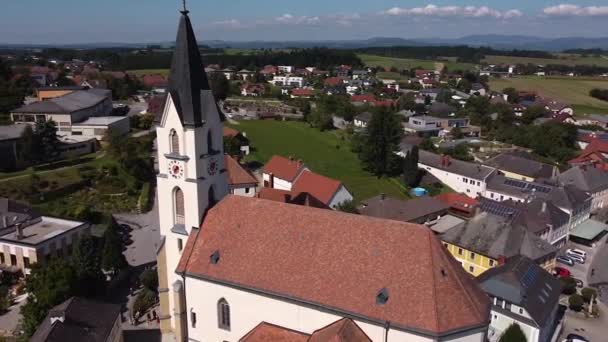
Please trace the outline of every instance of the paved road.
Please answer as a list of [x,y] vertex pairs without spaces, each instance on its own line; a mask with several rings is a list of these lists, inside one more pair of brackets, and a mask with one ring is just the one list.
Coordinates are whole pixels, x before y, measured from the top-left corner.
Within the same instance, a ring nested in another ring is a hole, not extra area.
[[2,315],[0,315],[0,331],[5,332],[11,334],[17,329],[20,318],[21,320],[20,310],[22,306],[26,303],[27,296],[23,295],[16,298],[16,303],[10,307],[8,311]]

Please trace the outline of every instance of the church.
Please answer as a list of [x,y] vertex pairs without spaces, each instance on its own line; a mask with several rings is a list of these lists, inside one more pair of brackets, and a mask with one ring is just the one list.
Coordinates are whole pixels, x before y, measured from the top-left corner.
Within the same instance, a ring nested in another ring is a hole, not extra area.
[[159,281],[161,329],[164,341],[222,342],[255,341],[427,341],[481,342],[485,340],[490,317],[490,300],[476,283],[447,252],[442,244],[427,227],[418,225],[229,194],[222,142],[224,120],[211,91],[188,12],[185,8],[181,13],[166,100],[161,114],[156,118],[159,172],[157,176],[161,241],[157,254]]

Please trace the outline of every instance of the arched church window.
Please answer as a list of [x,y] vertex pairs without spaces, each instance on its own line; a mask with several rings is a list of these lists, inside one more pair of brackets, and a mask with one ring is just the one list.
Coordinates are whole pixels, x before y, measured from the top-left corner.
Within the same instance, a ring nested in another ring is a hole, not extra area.
[[185,224],[185,209],[184,196],[183,192],[180,188],[176,188],[174,192],[174,210],[175,224]]
[[175,130],[171,130],[170,137],[170,152],[173,153],[178,154],[180,153],[179,142],[179,138],[176,131]]
[[227,301],[223,298],[218,301],[217,307],[218,311],[218,325],[220,329],[229,330],[230,330],[230,307]]

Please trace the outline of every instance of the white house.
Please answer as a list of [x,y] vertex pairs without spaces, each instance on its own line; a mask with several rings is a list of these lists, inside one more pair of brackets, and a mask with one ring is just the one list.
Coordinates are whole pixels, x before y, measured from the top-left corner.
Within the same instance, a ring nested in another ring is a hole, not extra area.
[[495,169],[479,164],[452,159],[448,156],[437,155],[420,149],[418,167],[435,177],[444,184],[459,193],[463,193],[472,198],[476,198],[485,192],[488,178],[495,172]]
[[126,135],[130,130],[130,122],[129,117],[91,117],[86,120],[81,122],[72,124],[70,136],[94,137],[98,140],[102,140],[106,138],[111,134]]
[[225,155],[224,157],[228,180],[228,188],[230,194],[247,197],[256,197],[257,191],[258,181],[251,173],[243,168],[239,163],[239,162],[229,155]]
[[591,166],[586,166],[575,166],[569,169],[558,176],[559,181],[563,184],[571,184],[577,187],[577,188],[590,194],[592,198],[591,211],[596,212],[608,205],[608,174],[604,171]]
[[292,191],[303,193],[309,193],[329,207],[335,209],[341,204],[352,201],[354,197],[345,186],[342,182],[317,174],[306,169],[296,180],[293,186]]
[[278,66],[278,71],[281,73],[287,74],[292,73],[295,71],[295,67],[293,66]]
[[527,257],[517,256],[509,260],[506,264],[490,269],[482,274],[478,278],[481,286],[490,297],[492,302],[491,321],[490,328],[488,332],[488,339],[492,342],[498,341],[503,332],[514,324],[518,324],[524,333],[528,342],[548,342],[553,340],[555,333],[561,331],[561,322],[556,322],[561,288],[560,281]]
[[364,112],[354,117],[354,121],[353,122],[355,127],[364,128],[366,128],[371,120],[373,115],[369,112]]
[[304,85],[305,81],[303,77],[297,76],[274,76],[272,80],[268,82],[276,86],[291,86],[297,88],[302,88]]
[[264,167],[262,171],[264,187],[274,188],[275,189],[291,191],[294,183],[303,172],[308,169],[302,162],[301,160],[295,160],[292,158],[287,158],[275,155],[270,160]]
[[[185,341],[247,341],[260,327],[268,325],[303,335],[311,335],[334,323],[372,341],[394,340],[419,342],[426,341],[483,342],[487,333],[490,308],[487,297],[475,281],[456,265],[433,233],[423,226],[256,198],[230,195],[222,143],[222,121],[212,94],[203,78],[203,64],[187,11],[183,11],[179,26],[167,100],[163,112],[157,118],[159,172],[157,177],[161,242],[157,249],[160,306],[159,311],[160,327],[164,340]],[[307,170],[301,163],[288,159],[288,179],[297,184],[299,175]],[[265,168],[266,176],[283,175],[283,170]],[[342,198],[341,189],[330,199]],[[318,341],[331,341],[329,336]]]

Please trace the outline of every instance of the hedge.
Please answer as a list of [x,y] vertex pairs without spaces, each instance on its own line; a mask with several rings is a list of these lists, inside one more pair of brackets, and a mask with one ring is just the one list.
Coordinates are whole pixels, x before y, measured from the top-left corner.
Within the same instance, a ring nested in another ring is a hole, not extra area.
[[151,199],[151,183],[147,182],[143,184],[140,195],[138,201],[138,207],[140,212],[142,213],[150,211],[152,202]]

